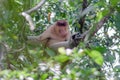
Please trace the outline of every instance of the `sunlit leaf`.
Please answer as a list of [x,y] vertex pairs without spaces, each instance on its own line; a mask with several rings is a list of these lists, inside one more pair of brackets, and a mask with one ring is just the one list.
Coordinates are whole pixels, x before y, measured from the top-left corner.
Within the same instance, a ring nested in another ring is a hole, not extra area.
[[108,14],[109,10],[107,9],[105,9],[99,12],[97,12],[97,19],[96,17],[98,23],[102,18]]
[[60,47],[58,50],[59,53],[62,54],[66,54],[65,48],[64,47]]
[[96,17],[97,21],[98,23],[103,17],[102,12],[97,12],[97,19]]
[[48,74],[46,73],[41,75],[41,80],[45,80],[48,76]]
[[103,61],[103,57],[100,52],[95,50],[91,50],[89,53],[89,51],[87,52],[88,56],[90,56],[98,65],[102,65],[104,60]]
[[70,59],[69,58],[67,55],[59,55],[55,57],[54,57],[56,61],[63,63],[64,62]]

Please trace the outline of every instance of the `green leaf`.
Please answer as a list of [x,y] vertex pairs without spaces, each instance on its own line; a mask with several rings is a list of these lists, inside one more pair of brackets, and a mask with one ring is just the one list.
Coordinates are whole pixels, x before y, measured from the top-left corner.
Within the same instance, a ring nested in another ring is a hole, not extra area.
[[66,55],[59,55],[55,57],[55,60],[62,63],[67,61],[68,59],[69,61],[69,57]]
[[106,52],[106,48],[105,47],[97,46],[99,47],[95,47],[91,49],[98,51],[103,54],[104,53]]
[[66,54],[65,48],[64,47],[60,47],[59,49],[58,47],[58,52],[61,54]]
[[103,61],[103,57],[99,51],[95,50],[91,50],[90,52],[87,51],[88,56],[90,56],[94,61],[95,62],[99,65],[102,65],[104,60]]
[[103,17],[102,12],[97,12],[97,16],[96,21],[99,22]]
[[45,80],[48,76],[48,74],[46,73],[41,75],[41,80]]
[[45,50],[49,56],[53,57],[54,55],[55,57],[55,52],[52,50],[48,48],[46,49]]
[[102,13],[103,16],[105,16],[111,11],[107,8],[103,10]]
[[120,0],[110,0],[111,4],[114,6],[116,6],[119,1]]
[[98,23],[104,16],[108,14],[109,10],[110,9],[107,9],[103,10],[99,12],[97,12],[97,18],[96,19]]

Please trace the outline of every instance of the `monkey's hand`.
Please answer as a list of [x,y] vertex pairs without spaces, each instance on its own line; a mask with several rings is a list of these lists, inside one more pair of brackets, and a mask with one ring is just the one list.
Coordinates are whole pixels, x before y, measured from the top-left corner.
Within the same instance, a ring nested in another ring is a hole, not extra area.
[[77,47],[78,46],[80,41],[82,41],[83,38],[81,34],[79,33],[80,32],[76,33],[72,35],[70,40],[69,43],[71,48]]

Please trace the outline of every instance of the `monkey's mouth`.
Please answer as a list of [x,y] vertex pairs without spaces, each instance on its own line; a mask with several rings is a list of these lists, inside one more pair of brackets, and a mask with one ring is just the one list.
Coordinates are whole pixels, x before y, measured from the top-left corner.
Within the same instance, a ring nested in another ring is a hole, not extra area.
[[66,26],[68,24],[65,22],[57,22],[57,25],[60,26]]

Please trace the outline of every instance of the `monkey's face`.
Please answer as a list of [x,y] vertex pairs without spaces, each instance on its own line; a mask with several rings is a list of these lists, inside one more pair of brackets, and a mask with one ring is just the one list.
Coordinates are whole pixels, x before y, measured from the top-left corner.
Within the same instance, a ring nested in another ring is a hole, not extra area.
[[63,20],[60,20],[56,22],[56,31],[58,35],[62,37],[66,37],[68,32],[68,25],[67,21]]

